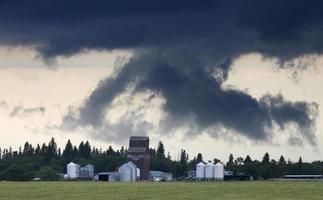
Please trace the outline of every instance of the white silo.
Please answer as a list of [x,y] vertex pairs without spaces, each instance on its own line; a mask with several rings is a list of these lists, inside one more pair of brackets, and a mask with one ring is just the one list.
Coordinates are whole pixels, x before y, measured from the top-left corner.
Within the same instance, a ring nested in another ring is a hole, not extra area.
[[132,167],[130,166],[126,163],[127,164],[123,164],[119,169],[120,177],[120,181],[125,182],[131,182],[132,180]]
[[94,166],[91,164],[89,164],[84,167],[87,169],[89,178],[93,178],[94,176]]
[[137,180],[140,180],[140,170],[141,169],[137,168]]
[[205,167],[205,179],[208,180],[213,180],[214,176],[214,164],[210,162],[206,164]]
[[137,166],[132,162],[130,160],[127,164],[132,168],[132,182],[138,181],[137,180]]
[[201,180],[205,179],[205,164],[202,162],[201,162],[197,164],[196,167],[196,178],[197,180]]
[[220,162],[218,163],[214,166],[214,179],[217,180],[224,180],[224,168],[223,164],[221,164]]
[[67,172],[68,178],[72,179],[76,179],[80,177],[80,165],[76,164],[72,162],[68,164],[67,167]]

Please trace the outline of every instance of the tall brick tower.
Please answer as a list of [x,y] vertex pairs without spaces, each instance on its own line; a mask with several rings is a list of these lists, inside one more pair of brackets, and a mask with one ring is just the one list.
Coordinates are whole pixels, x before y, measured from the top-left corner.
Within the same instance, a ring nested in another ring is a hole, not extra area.
[[128,156],[128,160],[134,163],[140,170],[140,180],[148,180],[149,178],[150,163],[149,146],[149,138],[144,136],[132,136],[129,141]]

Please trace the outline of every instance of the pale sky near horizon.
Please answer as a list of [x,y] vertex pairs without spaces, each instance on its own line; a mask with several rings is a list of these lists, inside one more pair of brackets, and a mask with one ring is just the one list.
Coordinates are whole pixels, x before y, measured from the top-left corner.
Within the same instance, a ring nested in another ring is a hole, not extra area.
[[[84,130],[65,130],[58,128],[69,107],[81,105],[96,87],[101,80],[112,75],[115,61],[119,56],[130,56],[130,52],[122,51],[87,51],[68,58],[59,58],[56,63],[49,66],[37,57],[37,53],[32,49],[15,47],[9,48],[2,46],[0,50],[0,139],[0,147],[12,147],[16,149],[23,145],[25,141],[29,141],[33,144],[48,142],[51,137],[55,137],[60,147],[64,147],[67,140],[71,139],[72,143],[78,145],[81,140],[89,140],[92,145],[104,149],[111,145],[116,148],[129,145],[126,140],[115,141],[105,137],[92,137],[92,133]],[[322,160],[323,145],[322,126],[323,119],[321,112],[317,119],[316,126],[317,146],[312,146],[305,141],[302,145],[289,145],[287,140],[293,130],[292,128],[284,131],[277,130],[271,143],[266,142],[255,142],[241,135],[230,137],[220,136],[214,139],[205,132],[195,137],[189,137],[179,130],[173,135],[165,135],[152,131],[147,133],[151,140],[151,147],[156,147],[159,140],[163,142],[167,151],[175,158],[183,147],[192,157],[201,151],[206,160],[216,158],[226,162],[230,152],[236,157],[249,155],[256,159],[261,159],[265,152],[269,152],[271,158],[278,159],[281,154],[295,162],[301,155],[304,161]],[[319,58],[303,71],[299,72],[297,79],[291,78],[292,71],[288,69],[278,69],[277,64],[272,60],[263,60],[259,54],[250,54],[241,57],[234,63],[228,79],[225,83],[225,87],[233,87],[246,91],[253,97],[258,99],[267,93],[274,95],[281,93],[289,101],[318,102],[320,111],[323,104],[323,95],[321,91],[321,87],[323,80],[323,74],[322,70],[323,58]],[[120,117],[119,115],[129,108],[142,104],[140,95],[133,97],[126,94],[118,100],[126,103],[118,105],[108,113],[110,119],[117,122]],[[144,115],[154,126],[158,126],[158,122],[163,114],[161,107],[163,103],[163,98],[155,100],[145,111]],[[37,109],[44,107],[44,111]]]

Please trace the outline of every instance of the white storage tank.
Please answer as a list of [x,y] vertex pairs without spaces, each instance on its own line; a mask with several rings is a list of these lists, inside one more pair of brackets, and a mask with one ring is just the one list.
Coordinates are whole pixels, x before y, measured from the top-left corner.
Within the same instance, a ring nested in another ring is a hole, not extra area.
[[93,178],[94,176],[94,166],[91,164],[86,165],[85,167],[88,171],[89,178]]
[[140,170],[141,169],[137,168],[137,180],[140,180]]
[[131,182],[132,180],[132,170],[133,172],[131,165],[130,167],[127,163],[123,165],[119,168],[120,177],[120,181],[125,182]]
[[76,164],[72,162],[68,164],[67,167],[67,172],[68,178],[73,179],[81,178],[80,177],[80,165]]
[[197,180],[201,180],[205,179],[205,164],[202,162],[201,162],[197,164],[196,167],[196,178]]
[[81,167],[80,170],[80,178],[83,179],[89,179],[89,172],[87,168],[85,167]]
[[214,164],[210,162],[206,164],[205,167],[205,179],[208,180],[213,180],[214,176]]
[[223,164],[221,164],[220,162],[218,163],[214,166],[214,179],[217,180],[224,180],[224,168]]
[[137,167],[133,162],[129,161],[127,164],[131,167],[132,171],[132,182],[138,181],[137,180]]

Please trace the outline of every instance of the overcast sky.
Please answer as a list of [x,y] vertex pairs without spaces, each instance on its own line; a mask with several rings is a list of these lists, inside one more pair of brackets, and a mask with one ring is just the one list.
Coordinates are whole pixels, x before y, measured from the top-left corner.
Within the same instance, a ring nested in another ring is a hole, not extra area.
[[322,83],[323,17],[322,12],[323,4],[320,0],[266,1],[247,0],[243,1],[206,0],[196,1],[184,0],[152,2],[147,0],[95,1],[32,0],[28,1],[0,1],[0,146],[17,148],[26,141],[36,144],[46,142],[53,136],[62,148],[69,138],[76,145],[82,140],[89,140],[91,144],[101,148],[127,146],[130,135],[148,135],[151,140],[151,146],[155,147],[159,141],[163,141],[167,150],[175,159],[181,148],[186,149],[191,156],[201,152],[206,159],[218,158],[226,162],[229,154],[244,157],[249,154],[253,158],[260,159],[267,151],[276,160],[282,154],[294,161],[301,155],[304,161],[321,160],[323,148],[321,104],[323,104]]

